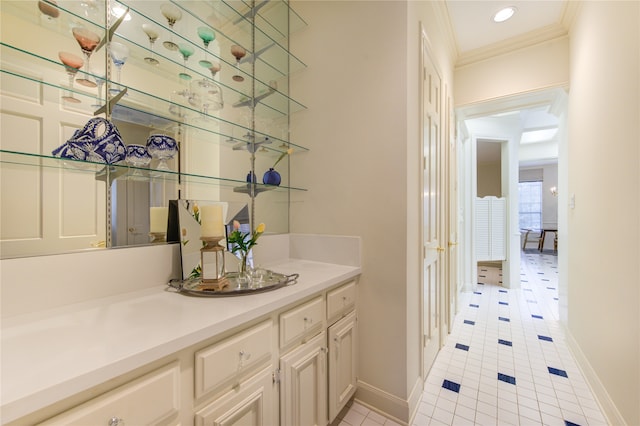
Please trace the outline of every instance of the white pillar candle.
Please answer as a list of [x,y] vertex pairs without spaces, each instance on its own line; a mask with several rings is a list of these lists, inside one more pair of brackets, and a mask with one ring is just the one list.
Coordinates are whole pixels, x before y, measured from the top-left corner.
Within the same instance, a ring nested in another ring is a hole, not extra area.
[[165,233],[167,229],[168,211],[168,207],[150,207],[150,233]]
[[200,207],[201,215],[201,237],[224,237],[225,233],[223,219],[223,210],[222,205],[205,205]]

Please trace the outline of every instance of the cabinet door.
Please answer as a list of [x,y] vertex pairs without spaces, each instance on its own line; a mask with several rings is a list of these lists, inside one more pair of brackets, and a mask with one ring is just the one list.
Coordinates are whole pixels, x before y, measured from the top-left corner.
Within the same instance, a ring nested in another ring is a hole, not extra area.
[[329,381],[329,420],[333,421],[355,392],[356,388],[356,362],[357,326],[355,310],[328,328],[328,343],[329,351],[328,355]]
[[271,368],[267,368],[241,383],[196,414],[195,421],[196,426],[268,426],[277,424],[275,395],[272,372]]
[[280,364],[281,370],[281,426],[299,426],[324,425],[328,424],[326,399],[327,384],[326,358],[326,333],[324,331],[281,358]]

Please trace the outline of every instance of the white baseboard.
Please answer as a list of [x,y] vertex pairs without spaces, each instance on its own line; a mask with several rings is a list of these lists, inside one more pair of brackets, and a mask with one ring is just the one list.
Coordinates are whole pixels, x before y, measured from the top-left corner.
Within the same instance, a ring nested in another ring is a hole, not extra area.
[[409,396],[408,402],[409,406],[409,420],[408,424],[412,425],[419,406],[424,388],[424,383],[421,377],[417,377],[416,381]]
[[410,417],[410,402],[382,390],[362,381],[358,381],[355,397],[356,401],[366,407],[385,416],[402,425],[408,425]]
[[597,374],[582,351],[579,345],[570,332],[564,324],[563,326],[566,338],[567,344],[577,362],[578,366],[595,396],[596,401],[600,406],[601,410],[609,425],[626,425],[625,421]]

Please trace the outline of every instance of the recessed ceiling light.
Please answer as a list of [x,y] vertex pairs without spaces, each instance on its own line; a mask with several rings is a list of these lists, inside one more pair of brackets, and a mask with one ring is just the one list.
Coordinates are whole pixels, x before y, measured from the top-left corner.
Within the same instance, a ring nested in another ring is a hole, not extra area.
[[492,18],[494,22],[498,23],[503,22],[511,18],[515,13],[517,9],[513,6],[509,6],[504,8],[503,8],[495,13]]

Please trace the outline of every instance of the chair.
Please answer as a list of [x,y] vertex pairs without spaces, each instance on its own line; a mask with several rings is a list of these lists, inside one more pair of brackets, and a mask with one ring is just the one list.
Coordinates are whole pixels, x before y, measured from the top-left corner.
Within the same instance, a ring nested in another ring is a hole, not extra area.
[[532,243],[536,243],[536,247],[540,250],[540,246],[542,242],[542,231],[537,230],[525,229],[520,230],[524,234],[522,250],[526,250],[527,244]]

